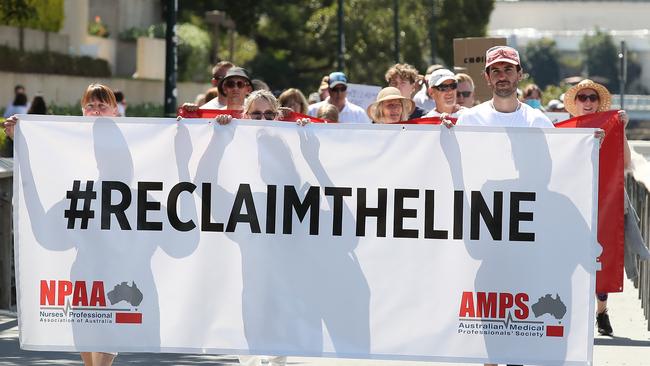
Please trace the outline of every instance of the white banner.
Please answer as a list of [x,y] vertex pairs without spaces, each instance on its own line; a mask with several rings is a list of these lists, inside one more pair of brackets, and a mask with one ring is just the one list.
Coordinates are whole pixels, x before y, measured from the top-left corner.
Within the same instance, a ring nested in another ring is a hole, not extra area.
[[425,126],[312,124],[302,128],[292,123],[237,121],[223,127],[204,120],[125,118],[120,119],[42,116],[21,116],[16,138],[15,224],[21,348],[33,350],[68,350],[293,355],[359,358],[546,364],[587,365],[592,359],[595,259],[601,248],[595,244],[597,145],[592,129],[517,129]]

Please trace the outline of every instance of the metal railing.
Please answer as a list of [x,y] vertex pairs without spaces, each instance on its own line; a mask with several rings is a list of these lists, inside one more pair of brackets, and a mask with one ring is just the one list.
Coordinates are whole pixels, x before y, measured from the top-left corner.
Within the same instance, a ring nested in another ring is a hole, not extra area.
[[[649,246],[648,239],[650,236],[650,193],[644,183],[636,180],[632,175],[628,175],[626,182],[626,188],[633,206],[640,218],[640,228],[646,246]],[[646,320],[650,320],[650,262],[646,261],[640,261],[638,257],[636,258],[639,271],[639,275],[634,281],[634,285],[638,290],[638,296],[641,301],[641,305],[643,310],[644,316]],[[650,321],[647,328],[650,332]]]

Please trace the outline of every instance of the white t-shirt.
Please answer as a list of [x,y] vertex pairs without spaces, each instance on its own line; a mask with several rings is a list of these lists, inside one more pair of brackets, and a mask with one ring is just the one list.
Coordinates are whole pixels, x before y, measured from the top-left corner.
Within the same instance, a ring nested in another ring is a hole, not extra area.
[[542,111],[533,108],[524,103],[520,103],[520,107],[517,111],[510,113],[503,113],[497,111],[492,107],[491,100],[468,109],[460,115],[456,125],[475,126],[508,127],[528,127],[553,128],[554,126],[550,120]]
[[[450,117],[457,118],[467,110],[468,110],[468,108],[461,106],[459,110],[456,112],[450,115]],[[442,114],[435,109],[434,109],[430,111],[425,115],[422,117],[438,117]]]
[[[346,98],[346,102],[343,110],[339,111],[339,116],[338,123],[371,123],[370,119],[367,115],[365,110],[359,106],[349,102]],[[329,101],[329,96],[326,100],[313,104],[309,105],[308,110],[308,115],[316,117],[318,112],[319,108]]]
[[217,96],[206,103],[199,107],[201,109],[225,109],[227,105],[223,105],[219,103],[219,99]]
[[427,92],[427,86],[423,86],[412,98],[416,105],[416,106],[422,108],[426,112],[428,112],[435,109],[436,104],[434,100],[430,98]]
[[18,106],[11,104],[12,105],[8,105],[8,106],[4,113],[4,117],[7,118],[16,114],[27,114],[29,108],[25,105],[18,105]]

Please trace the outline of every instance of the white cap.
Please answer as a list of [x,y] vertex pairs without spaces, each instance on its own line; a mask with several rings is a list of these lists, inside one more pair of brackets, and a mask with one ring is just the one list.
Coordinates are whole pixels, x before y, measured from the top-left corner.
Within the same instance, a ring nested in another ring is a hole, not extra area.
[[454,73],[447,69],[438,69],[431,74],[428,79],[428,83],[429,87],[439,86],[444,82],[448,80],[453,80],[457,82],[458,80]]

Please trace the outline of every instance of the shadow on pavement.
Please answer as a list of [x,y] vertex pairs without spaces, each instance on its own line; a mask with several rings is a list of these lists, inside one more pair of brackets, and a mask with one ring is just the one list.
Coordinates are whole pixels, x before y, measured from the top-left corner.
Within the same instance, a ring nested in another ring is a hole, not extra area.
[[619,337],[613,336],[615,337],[611,337],[605,338],[603,337],[594,339],[594,345],[599,346],[616,346],[639,347],[650,347],[650,340],[635,340],[630,338],[624,337]]

